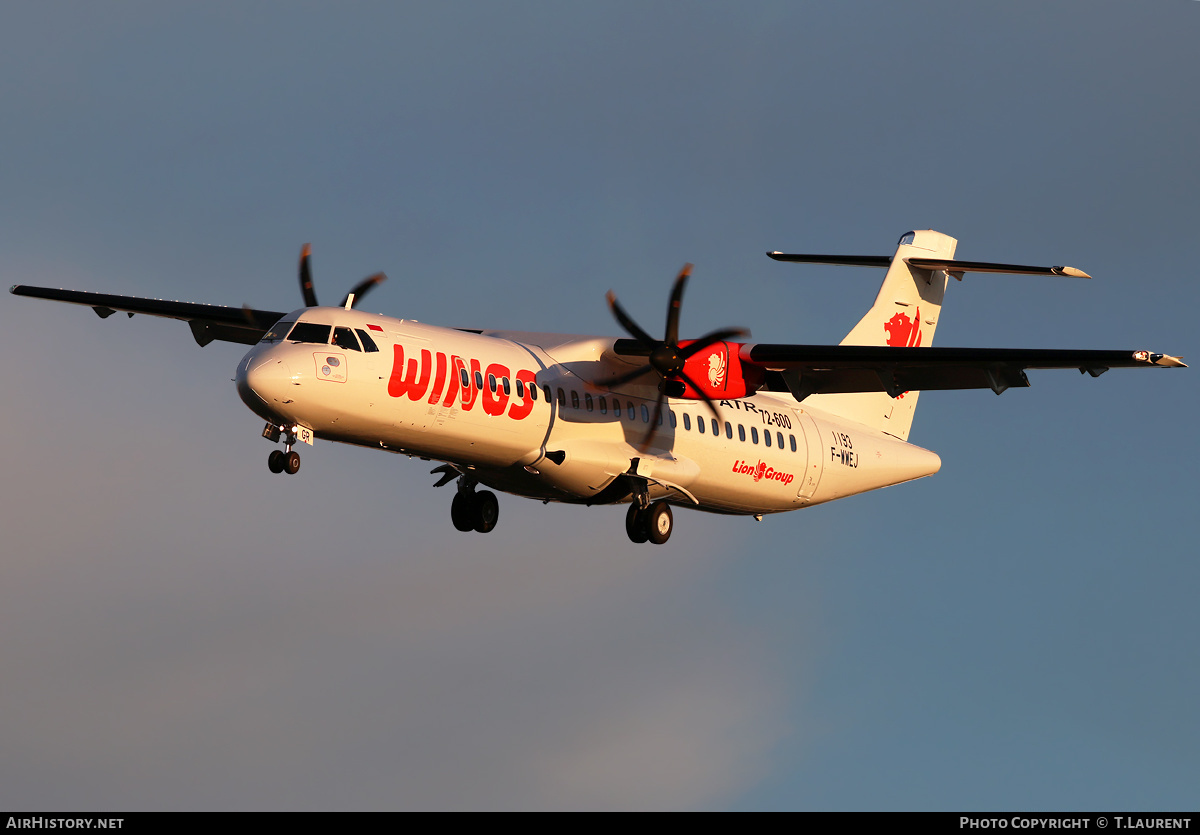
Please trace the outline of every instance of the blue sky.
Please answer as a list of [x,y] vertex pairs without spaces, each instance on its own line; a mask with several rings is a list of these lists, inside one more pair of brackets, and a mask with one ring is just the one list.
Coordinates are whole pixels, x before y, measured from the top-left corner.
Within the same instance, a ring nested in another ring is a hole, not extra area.
[[[15,809],[549,808],[1165,810],[1195,808],[1200,765],[1195,473],[1200,399],[1193,372],[1032,373],[1030,390],[925,393],[910,440],[940,453],[937,477],[762,522],[683,513],[668,547],[632,546],[619,508],[561,508],[502,496],[500,526],[486,537],[457,534],[425,462],[320,443],[297,478],[271,476],[259,427],[228,382],[242,350],[226,343],[199,349],[179,322],[112,316],[9,296],[0,304],[3,554],[0,564],[0,800]],[[611,287],[640,322],[660,321],[671,279],[685,260],[697,264],[683,313],[684,332],[745,325],[759,342],[837,342],[875,298],[878,272],[774,264],[765,249],[887,255],[908,228],[933,228],[959,238],[960,258],[1080,266],[1094,281],[972,275],[949,289],[938,345],[1152,349],[1197,358],[1194,238],[1198,212],[1196,2],[713,3],[179,4],[12,4],[0,11],[0,259],[6,281],[285,310],[300,304],[294,269],[301,243],[312,241],[318,294],[327,302],[380,268],[391,276],[366,307],[437,324],[616,334],[602,296]]]

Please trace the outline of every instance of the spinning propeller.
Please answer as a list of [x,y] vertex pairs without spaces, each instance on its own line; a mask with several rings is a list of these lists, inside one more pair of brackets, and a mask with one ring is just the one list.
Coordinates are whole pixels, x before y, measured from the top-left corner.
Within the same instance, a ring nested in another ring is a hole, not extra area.
[[[299,267],[299,279],[305,306],[310,307],[319,306],[313,286],[310,261],[311,257],[311,246],[306,243],[302,249]],[[357,300],[386,279],[386,275],[380,272],[366,278],[357,284],[343,299],[339,306],[344,307],[352,296]]]
[[649,447],[662,417],[663,406],[666,396],[682,397],[689,387],[703,399],[715,417],[719,418],[719,413],[711,398],[685,371],[687,360],[715,343],[732,338],[748,336],[750,332],[739,328],[726,328],[713,331],[683,347],[679,345],[679,320],[682,297],[693,266],[689,263],[684,266],[675,280],[669,302],[664,340],[654,340],[622,309],[611,289],[606,297],[615,318],[630,335],[648,351],[648,364],[600,383],[606,389],[622,385],[652,372],[659,374],[658,397],[647,434],[639,448],[643,452]]

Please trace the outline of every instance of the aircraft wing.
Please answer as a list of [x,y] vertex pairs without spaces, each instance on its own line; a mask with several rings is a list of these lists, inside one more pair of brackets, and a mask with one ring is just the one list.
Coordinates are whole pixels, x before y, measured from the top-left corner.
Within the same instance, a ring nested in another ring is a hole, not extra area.
[[132,317],[135,313],[187,321],[197,342],[202,347],[215,340],[255,345],[285,313],[281,312],[134,297],[49,288],[15,285],[9,289],[12,294],[88,306],[104,319],[120,310]]
[[742,345],[738,353],[742,363],[780,373],[792,394],[801,400],[811,394],[883,391],[895,396],[906,391],[990,388],[998,394],[1009,387],[1029,387],[1026,369],[1074,368],[1097,376],[1112,367],[1186,367],[1180,358],[1147,351],[996,349],[933,347],[819,346],[771,344]]

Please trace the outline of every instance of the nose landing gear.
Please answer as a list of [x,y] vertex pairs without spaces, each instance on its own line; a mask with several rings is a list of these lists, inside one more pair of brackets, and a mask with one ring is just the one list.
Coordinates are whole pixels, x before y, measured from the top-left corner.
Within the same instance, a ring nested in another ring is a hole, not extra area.
[[286,472],[289,474],[295,474],[300,469],[300,457],[298,453],[294,451],[275,450],[269,455],[268,462],[269,469],[274,473]]
[[283,430],[268,423],[262,435],[274,442],[278,442],[282,434],[286,432],[285,440],[286,450],[273,450],[268,457],[268,465],[271,472],[277,474],[283,472],[290,474],[296,474],[300,467],[300,455],[291,448],[296,443],[297,437],[293,429],[289,428]]

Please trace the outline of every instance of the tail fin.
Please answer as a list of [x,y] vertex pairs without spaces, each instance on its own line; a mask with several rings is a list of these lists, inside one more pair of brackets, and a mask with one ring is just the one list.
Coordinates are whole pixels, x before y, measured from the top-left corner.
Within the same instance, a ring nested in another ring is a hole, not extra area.
[[[930,230],[920,230],[902,236],[873,306],[842,341],[841,345],[928,347],[932,344],[949,275],[946,270],[922,269],[904,260],[940,259],[953,260],[957,243],[955,238]],[[806,399],[807,404],[865,425],[906,441],[911,427],[919,392],[910,391],[893,398],[887,392],[870,392],[839,394],[815,394]]]

